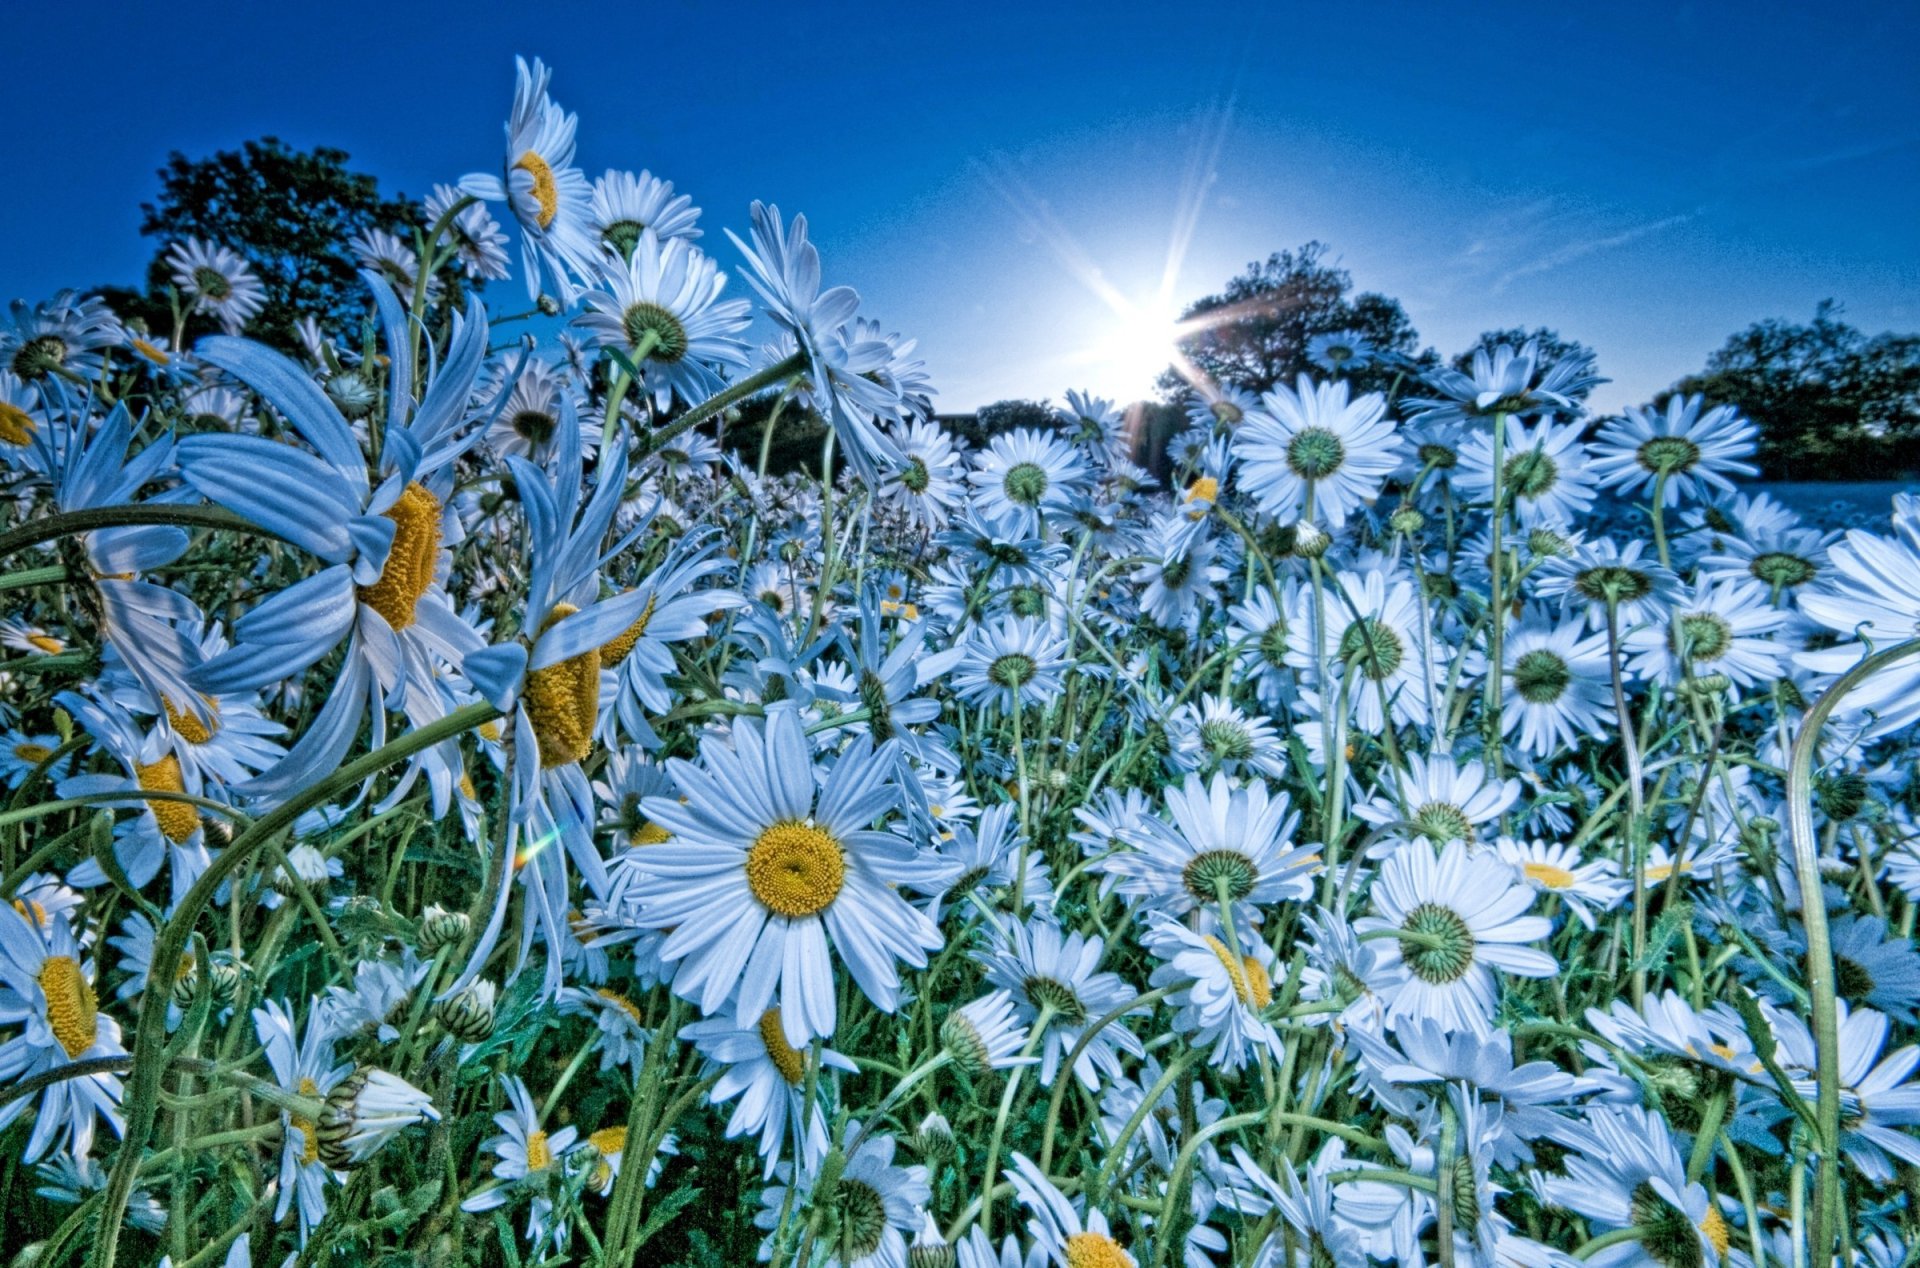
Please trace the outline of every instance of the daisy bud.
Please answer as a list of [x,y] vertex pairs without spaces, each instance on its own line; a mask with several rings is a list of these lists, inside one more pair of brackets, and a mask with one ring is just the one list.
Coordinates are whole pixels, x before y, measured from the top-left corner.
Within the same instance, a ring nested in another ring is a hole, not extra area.
[[1015,1065],[1031,1063],[1032,1058],[1022,1058],[1019,1054],[1027,1039],[1027,1030],[1016,1021],[1010,994],[1003,989],[949,1013],[942,1027],[941,1036],[943,1044],[959,1068],[975,1078],[991,1069],[1003,1069]]
[[426,909],[419,926],[419,947],[424,954],[432,955],[444,948],[458,945],[467,935],[471,926],[470,918],[463,912],[449,911],[435,903]]
[[482,1042],[492,1034],[495,1021],[496,988],[490,981],[480,980],[457,996],[441,1001],[434,1006],[433,1016],[457,1041],[469,1044]]
[[908,1268],[953,1268],[957,1261],[956,1251],[940,1235],[931,1214],[922,1211],[923,1226],[908,1249],[907,1258]]
[[210,966],[209,977],[216,1002],[224,1005],[231,1004],[238,993],[242,978],[241,968],[234,964],[217,960]]
[[291,896],[298,892],[299,886],[295,884],[296,880],[310,890],[324,886],[329,878],[326,857],[313,846],[302,843],[287,852],[287,864],[292,869],[289,876],[288,867],[276,867],[271,879],[274,889],[283,895]]
[[1527,543],[1530,554],[1537,558],[1556,557],[1567,553],[1568,545],[1564,537],[1549,529],[1537,527],[1528,534]]
[[340,1171],[368,1160],[402,1129],[426,1121],[438,1121],[440,1117],[427,1095],[400,1078],[377,1068],[362,1067],[336,1086],[329,1094],[317,1124],[319,1159],[329,1167]]
[[913,1138],[914,1146],[921,1155],[929,1161],[941,1161],[954,1155],[956,1143],[950,1123],[943,1114],[936,1112],[930,1114],[921,1122]]
[[366,415],[371,411],[376,401],[376,395],[371,385],[356,371],[337,375],[328,380],[325,389],[327,395],[347,418],[356,418]]
[[190,1008],[198,996],[203,980],[191,954],[180,957],[169,997],[174,1006],[184,1010]]
[[1425,516],[1416,508],[1403,506],[1392,513],[1389,522],[1390,529],[1397,534],[1410,535],[1418,532],[1425,526]]
[[1324,530],[1308,522],[1303,521],[1295,525],[1293,533],[1293,553],[1297,558],[1314,559],[1324,556],[1331,544],[1331,537]]
[[1715,673],[1693,677],[1683,682],[1680,686],[1681,691],[1685,694],[1701,698],[1709,698],[1721,695],[1728,691],[1732,685],[1730,678],[1724,674]]
[[538,297],[537,306],[542,314],[549,317],[558,316],[562,309],[559,301],[553,296],[543,293]]

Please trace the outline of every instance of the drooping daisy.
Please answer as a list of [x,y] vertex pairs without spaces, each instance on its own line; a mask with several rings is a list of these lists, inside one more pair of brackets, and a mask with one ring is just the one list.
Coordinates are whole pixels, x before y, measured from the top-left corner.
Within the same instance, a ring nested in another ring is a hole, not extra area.
[[1742,688],[1774,677],[1785,649],[1766,636],[1784,624],[1786,614],[1771,606],[1761,585],[1752,579],[1715,582],[1702,578],[1689,593],[1677,596],[1666,621],[1632,630],[1625,639],[1629,668],[1642,679],[1660,679],[1676,686],[1689,677],[1721,675]]
[[1047,517],[1060,518],[1070,513],[1090,489],[1092,473],[1079,450],[1055,434],[1024,428],[994,435],[985,448],[974,453],[974,467],[967,477],[975,489],[974,503],[982,513],[1009,521],[1026,533],[1035,533]]
[[631,259],[645,231],[651,230],[661,243],[674,238],[697,239],[703,235],[697,226],[701,213],[688,195],[675,195],[672,181],[663,181],[644,170],[637,174],[620,170],[610,170],[594,183],[592,197],[592,230],[605,252],[623,262]]
[[566,1241],[571,1226],[550,1221],[554,1206],[550,1191],[558,1174],[560,1161],[575,1144],[580,1132],[570,1125],[550,1134],[523,1080],[508,1074],[501,1081],[510,1102],[509,1108],[492,1116],[500,1131],[481,1146],[497,1155],[493,1168],[494,1182],[466,1198],[461,1205],[463,1211],[480,1212],[496,1209],[524,1194],[531,1195],[526,1233],[536,1256],[553,1239],[557,1246]]
[[1175,1031],[1190,1035],[1197,1046],[1211,1051],[1211,1063],[1229,1074],[1239,1069],[1254,1048],[1265,1048],[1277,1061],[1283,1053],[1279,1035],[1259,1014],[1273,1002],[1274,951],[1250,929],[1240,931],[1237,950],[1226,941],[1226,933],[1202,934],[1163,914],[1150,911],[1143,940],[1150,953],[1164,962],[1154,971],[1149,983],[1155,988],[1183,981],[1190,983],[1173,994]]
[[[842,1268],[906,1268],[907,1239],[920,1228],[924,1209],[933,1197],[925,1165],[895,1165],[896,1139],[887,1133],[865,1130],[857,1120],[846,1121],[843,1146],[854,1145],[830,1194],[816,1189],[817,1174],[799,1173],[793,1207],[803,1211],[815,1201],[831,1201],[839,1233],[827,1246],[826,1263]],[[756,1226],[773,1232],[790,1200],[785,1182],[762,1192],[762,1208],[755,1216]],[[783,1180],[794,1184],[795,1173],[788,1164],[782,1164]]]
[[[319,1101],[352,1072],[351,1064],[334,1064],[331,1032],[317,1007],[309,1011],[304,1038],[296,1038],[297,1029],[289,1008],[270,999],[253,1012],[254,1025],[277,1083],[288,1093]],[[283,1109],[281,1116],[283,1133],[279,1172],[279,1196],[275,1212],[275,1221],[283,1219],[296,1202],[302,1243],[326,1214],[325,1187],[328,1179],[341,1180],[320,1158],[320,1138],[316,1121]]]
[[751,307],[745,300],[719,300],[726,281],[714,262],[684,237],[661,240],[647,229],[624,261],[603,263],[598,273],[606,288],[588,291],[585,308],[574,323],[598,346],[616,349],[635,359],[645,375],[656,408],[664,412],[676,395],[689,406],[704,400],[725,385],[716,367],[747,364],[746,344],[735,336],[747,326]]
[[1302,373],[1297,392],[1280,385],[1262,397],[1262,408],[1250,415],[1233,436],[1233,450],[1241,462],[1239,484],[1266,513],[1284,521],[1304,519],[1340,529],[1349,515],[1379,495],[1383,481],[1399,466],[1401,441],[1396,432],[1397,424],[1386,417],[1384,396],[1373,392],[1350,402],[1346,381],[1318,384]]
[[751,247],[729,230],[727,234],[749,263],[748,281],[761,296],[769,314],[792,337],[804,365],[811,403],[833,428],[842,452],[855,471],[871,487],[900,466],[901,456],[879,422],[896,416],[901,404],[896,389],[867,375],[889,365],[894,351],[884,340],[848,335],[860,298],[851,287],[838,286],[822,291],[820,253],[810,241],[804,215],[785,223],[778,208],[755,202],[751,208]]
[[[286,752],[276,740],[286,729],[263,714],[257,694],[246,692],[202,695],[203,718],[165,699],[155,700],[109,648],[100,681],[100,689],[111,700],[134,715],[158,716],[182,770],[195,769],[201,782],[217,790],[238,785],[284,758]],[[193,637],[203,661],[227,651],[227,638],[217,622],[208,621]]]
[[[1580,425],[1556,423],[1551,415],[1540,418],[1530,432],[1521,416],[1508,416],[1500,484],[1505,505],[1523,527],[1565,527],[1579,523],[1590,511],[1595,493]],[[1459,467],[1453,478],[1457,488],[1473,498],[1491,503],[1493,492],[1492,437],[1478,432],[1466,439],[1459,450]]]
[[[0,1088],[77,1062],[125,1055],[119,1024],[99,1008],[94,985],[95,967],[81,949],[64,912],[49,912],[43,925],[28,917],[16,903],[0,904],[0,1025],[22,1029],[0,1044]],[[125,1130],[119,1111],[122,1080],[109,1071],[53,1081],[40,1092],[37,1103],[23,1098],[0,1104],[0,1130],[7,1128],[32,1106],[36,1117],[22,1159],[30,1164],[44,1157],[58,1140],[64,1153],[81,1160],[89,1155],[97,1119],[104,1119],[117,1135]]]
[[1197,909],[1204,913],[1199,923],[1203,930],[1217,931],[1221,902],[1231,904],[1235,926],[1249,931],[1261,924],[1263,907],[1308,896],[1319,858],[1316,846],[1295,844],[1293,838],[1300,819],[1285,791],[1274,793],[1258,778],[1241,786],[1222,772],[1205,781],[1195,773],[1165,792],[1171,824],[1156,817],[1147,819],[1128,840],[1135,849],[1116,852],[1101,866],[1119,879],[1119,892],[1140,897],[1171,915],[1182,916]]
[[192,310],[214,317],[229,334],[236,334],[265,307],[266,290],[244,256],[224,246],[190,238],[174,244],[165,257],[174,283],[191,303]]
[[1495,970],[1531,977],[1550,976],[1558,967],[1551,955],[1523,944],[1541,941],[1552,931],[1549,920],[1527,914],[1535,895],[1496,854],[1454,841],[1437,852],[1427,841],[1415,839],[1389,854],[1372,884],[1373,915],[1358,919],[1353,927],[1363,936],[1378,932],[1377,950],[1390,1024],[1428,1017],[1450,1030],[1486,1031],[1497,1003]]
[[643,811],[674,838],[630,856],[644,924],[670,930],[661,958],[677,965],[673,989],[712,1015],[730,1002],[736,1015],[756,1020],[778,1001],[786,1040],[795,1048],[834,1031],[836,1019],[832,946],[862,991],[883,1012],[891,1012],[900,998],[896,961],[918,969],[944,941],[936,927],[892,887],[913,880],[918,856],[909,842],[869,826],[898,805],[899,794],[889,781],[894,753],[861,737],[850,741],[816,790],[812,756],[796,710],[774,709],[763,723],[743,718],[733,727],[731,746],[709,736],[701,745],[701,765],[674,758],[667,766],[684,800],[648,797]]
[[507,146],[504,177],[472,173],[459,182],[462,190],[487,201],[506,201],[522,229],[524,269],[530,297],[537,299],[544,285],[568,305],[577,293],[569,274],[581,275],[601,254],[592,232],[592,191],[584,174],[574,163],[576,116],[559,108],[547,93],[550,71],[537,58],[530,69],[523,58],[516,58],[516,88],[512,114],[506,126]]
[[1702,1184],[1687,1181],[1684,1162],[1669,1127],[1660,1116],[1637,1106],[1595,1108],[1587,1119],[1589,1142],[1565,1160],[1565,1176],[1542,1176],[1535,1184],[1544,1203],[1578,1213],[1600,1230],[1638,1230],[1637,1238],[1599,1250],[1587,1262],[1612,1268],[1651,1263],[1659,1268],[1700,1268],[1723,1261],[1731,1240],[1727,1224]]
[[1621,877],[1618,861],[1611,859],[1584,860],[1572,844],[1502,838],[1495,845],[1501,857],[1519,869],[1524,880],[1538,892],[1559,897],[1590,932],[1596,927],[1595,914],[1613,909],[1632,892],[1630,883]]
[[[506,248],[507,236],[485,206],[474,203],[455,213],[448,225],[448,236],[456,251],[456,258],[467,277],[480,281],[502,280],[510,275],[510,266]],[[437,222],[465,196],[458,188],[437,183],[424,205],[424,218],[429,227]]]
[[1060,693],[1068,663],[1066,641],[1053,633],[1045,622],[1006,615],[993,623],[974,627],[965,643],[965,654],[949,681],[953,691],[971,704],[1009,711],[1033,704],[1046,705]]
[[1503,649],[1504,673],[1501,722],[1503,734],[1516,737],[1521,750],[1542,759],[1564,749],[1578,747],[1584,738],[1595,734],[1610,710],[1609,663],[1604,635],[1587,633],[1584,621],[1554,622],[1544,612],[1534,611],[1507,633]]
[[1544,366],[1538,340],[1529,340],[1518,348],[1504,343],[1474,350],[1467,372],[1444,367],[1428,375],[1428,382],[1442,395],[1438,398],[1410,399],[1406,403],[1416,421],[1425,426],[1460,424],[1472,419],[1498,415],[1529,415],[1543,411],[1577,413],[1580,398],[1594,386],[1607,381],[1596,374],[1590,356],[1569,353]]
[[[814,1174],[828,1149],[827,1119],[818,1100],[810,1106],[805,1101],[807,1049],[789,1044],[778,1006],[753,1019],[712,1018],[689,1024],[680,1031],[680,1038],[694,1044],[702,1056],[724,1068],[708,1099],[716,1106],[738,1099],[724,1131],[728,1138],[754,1134],[764,1165],[764,1175],[771,1176],[784,1153],[789,1135],[795,1143],[796,1159],[803,1173]],[[854,1061],[824,1045],[820,1046],[819,1070],[857,1071]]]
[[1759,429],[1730,406],[1716,406],[1702,414],[1703,397],[1675,394],[1661,413],[1650,407],[1628,407],[1624,416],[1605,425],[1594,441],[1592,471],[1602,487],[1630,494],[1662,484],[1661,505],[1667,507],[1703,497],[1708,487],[1727,494],[1734,490],[1729,476],[1755,476],[1759,469],[1744,460],[1754,454]]
[[1039,1249],[1043,1249],[1055,1268],[1135,1268],[1136,1260],[1116,1242],[1105,1213],[1095,1208],[1084,1215],[1027,1156],[1017,1152],[1012,1155],[1010,1176],[1018,1199],[1033,1215],[1027,1226]]
[[[600,667],[617,675],[614,690],[602,700],[598,735],[611,744],[617,720],[619,730],[644,744],[658,743],[646,719],[647,711],[664,714],[675,702],[665,678],[677,672],[672,646],[707,636],[711,618],[742,606],[745,600],[739,593],[700,585],[703,581],[725,571],[729,561],[714,554],[720,543],[709,535],[690,533],[682,536],[658,567],[635,581],[625,594],[640,596],[632,621],[600,648]],[[624,580],[617,567],[611,580]]]

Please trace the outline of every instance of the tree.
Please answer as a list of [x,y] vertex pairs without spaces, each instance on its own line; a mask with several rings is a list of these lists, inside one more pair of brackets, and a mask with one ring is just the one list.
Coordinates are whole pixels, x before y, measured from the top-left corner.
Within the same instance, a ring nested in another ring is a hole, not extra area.
[[1675,384],[1674,392],[1704,394],[1709,402],[1736,406],[1760,428],[1758,462],[1766,479],[1888,479],[1920,467],[1920,335],[1887,333],[1870,337],[1843,321],[1833,300],[1819,304],[1812,322],[1803,325],[1777,320],[1761,321],[1736,334],[1709,358],[1705,371]]
[[[1353,294],[1349,272],[1327,261],[1328,246],[1311,241],[1295,251],[1279,251],[1230,280],[1223,292],[1195,301],[1182,315],[1182,320],[1206,319],[1200,329],[1179,342],[1187,359],[1210,379],[1258,393],[1291,381],[1304,370],[1325,374],[1308,362],[1308,346],[1314,335],[1352,332],[1365,336],[1379,353],[1412,358],[1419,336],[1397,299],[1373,293]],[[1387,390],[1398,369],[1377,363],[1348,375],[1357,391]],[[1171,370],[1161,378],[1161,387],[1174,392],[1185,383]]]
[[1047,402],[1019,399],[998,401],[981,407],[972,415],[941,416],[940,420],[951,433],[975,447],[983,446],[995,435],[1017,428],[1052,430],[1059,426],[1059,418]]
[[363,229],[376,228],[406,234],[409,227],[422,225],[420,207],[404,197],[383,198],[374,177],[348,169],[346,151],[325,147],[298,152],[272,136],[195,161],[176,151],[159,172],[161,191],[157,202],[143,204],[142,234],[162,239],[147,272],[147,297],[133,300],[126,291],[108,293],[110,302],[119,297],[124,315],[172,321],[163,296],[172,279],[163,258],[172,243],[190,236],[227,246],[245,255],[268,291],[265,308],[248,326],[248,335],[285,349],[296,348],[295,323],[300,316],[312,316],[329,330],[351,329],[365,310],[367,297],[349,241]]
[[[1575,340],[1564,339],[1554,330],[1544,327],[1526,328],[1514,327],[1480,333],[1472,346],[1452,359],[1452,368],[1469,374],[1473,355],[1479,351],[1489,351],[1497,345],[1506,345],[1517,349],[1529,341],[1537,341],[1539,348],[1539,363],[1543,369],[1561,359],[1571,357],[1593,362],[1596,357],[1592,349]],[[1590,386],[1571,393],[1574,397],[1584,400],[1591,390]]]

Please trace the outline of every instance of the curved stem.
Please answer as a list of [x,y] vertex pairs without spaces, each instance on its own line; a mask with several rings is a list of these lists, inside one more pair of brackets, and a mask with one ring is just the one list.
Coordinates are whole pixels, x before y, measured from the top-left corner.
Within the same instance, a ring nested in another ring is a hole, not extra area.
[[724,389],[661,430],[644,439],[641,446],[642,453],[652,453],[682,433],[701,424],[730,406],[803,371],[807,364],[804,352],[796,352],[781,361]]
[[1820,733],[1828,717],[1849,692],[1880,670],[1920,651],[1920,639],[1912,639],[1868,656],[1833,683],[1807,713],[1793,747],[1787,775],[1788,828],[1796,875],[1802,897],[1802,920],[1806,935],[1806,982],[1812,1002],[1811,1018],[1816,1048],[1818,1166],[1811,1219],[1810,1249],[1814,1261],[1823,1262],[1830,1255],[1838,1225],[1840,1134],[1840,1065],[1835,968],[1825,904],[1820,900],[1821,880],[1812,814],[1812,774]]
[[120,506],[89,508],[46,516],[0,535],[0,558],[66,536],[119,527],[161,525],[241,531],[278,539],[278,535],[240,516],[219,507],[158,504],[132,504]]

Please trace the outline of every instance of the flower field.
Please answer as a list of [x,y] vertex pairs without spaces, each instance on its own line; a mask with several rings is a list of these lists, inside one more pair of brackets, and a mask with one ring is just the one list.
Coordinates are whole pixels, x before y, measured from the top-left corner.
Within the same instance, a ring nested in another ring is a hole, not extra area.
[[[192,239],[167,252],[175,329],[150,331],[76,291],[13,309],[0,345],[0,1203],[7,1264],[834,1265],[989,1268],[1909,1264],[1920,1254],[1914,737],[1920,717],[1920,497],[1898,494],[1869,527],[1832,530],[1749,488],[1756,429],[1734,409],[1693,395],[1590,419],[1591,362],[1499,345],[1461,371],[1401,366],[1388,393],[1348,381],[1381,356],[1362,339],[1315,340],[1316,373],[1256,395],[1194,375],[1164,480],[1149,475],[1130,411],[1074,391],[1052,421],[967,444],[936,419],[925,367],[822,263],[803,218],[760,203],[728,233],[650,172],[587,176],[544,66],[522,64],[498,163],[437,190],[420,222],[357,240],[368,317],[350,330],[305,317],[287,348],[250,334],[266,291],[243,253]],[[775,433],[811,424],[824,439],[803,471],[772,473]]]

